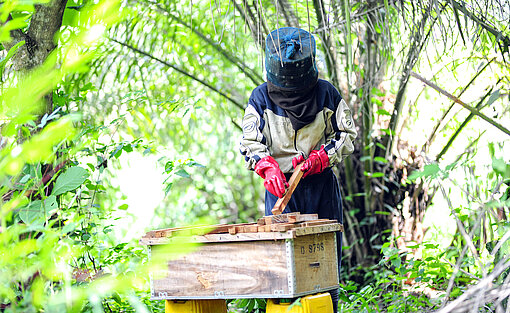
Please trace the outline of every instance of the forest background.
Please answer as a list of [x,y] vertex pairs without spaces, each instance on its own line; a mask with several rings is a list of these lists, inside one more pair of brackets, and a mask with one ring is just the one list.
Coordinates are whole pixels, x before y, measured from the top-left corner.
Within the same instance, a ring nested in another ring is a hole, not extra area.
[[[421,1],[357,0],[222,0],[198,1],[144,0],[94,1],[78,0],[32,1],[0,0],[0,123],[1,131],[0,146],[0,310],[7,312],[164,312],[162,301],[149,301],[147,252],[136,241],[146,230],[194,224],[252,222],[263,214],[263,187],[261,179],[245,168],[238,149],[242,116],[251,90],[264,81],[264,39],[270,30],[285,26],[301,27],[313,33],[318,43],[317,60],[321,78],[331,81],[351,106],[359,133],[355,153],[335,169],[339,177],[344,201],[344,232],[340,306],[343,312],[477,311],[508,312],[510,235],[509,210],[510,196],[509,93],[510,79],[510,4],[504,0],[425,0]],[[264,300],[235,300],[230,303],[231,312],[264,312]],[[183,253],[194,247],[183,246]]]

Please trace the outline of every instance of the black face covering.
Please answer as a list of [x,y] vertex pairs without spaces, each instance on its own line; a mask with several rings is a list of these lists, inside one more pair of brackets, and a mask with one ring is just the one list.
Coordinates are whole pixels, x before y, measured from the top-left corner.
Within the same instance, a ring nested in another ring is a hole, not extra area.
[[293,129],[296,131],[309,124],[314,121],[315,117],[319,110],[319,108],[316,97],[316,91],[317,81],[308,88],[299,90],[288,90],[290,89],[276,86],[269,81],[268,80],[267,85],[269,98],[278,106],[286,112],[291,122]]

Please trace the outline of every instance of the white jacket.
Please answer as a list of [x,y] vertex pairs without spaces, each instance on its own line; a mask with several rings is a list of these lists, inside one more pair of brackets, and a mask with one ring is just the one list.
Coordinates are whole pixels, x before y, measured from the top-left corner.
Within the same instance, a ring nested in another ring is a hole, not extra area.
[[354,151],[353,142],[357,136],[350,109],[334,86],[325,80],[318,80],[317,100],[322,109],[317,114],[313,122],[296,131],[292,127],[290,120],[284,110],[273,103],[268,96],[267,83],[264,83],[253,90],[242,122],[243,136],[240,145],[240,152],[245,158],[247,168],[253,170],[259,160],[267,156],[272,156],[278,163],[282,172],[287,173],[293,172],[292,159],[302,154],[306,159],[312,150],[317,150],[323,145],[329,158],[330,167],[340,162]]

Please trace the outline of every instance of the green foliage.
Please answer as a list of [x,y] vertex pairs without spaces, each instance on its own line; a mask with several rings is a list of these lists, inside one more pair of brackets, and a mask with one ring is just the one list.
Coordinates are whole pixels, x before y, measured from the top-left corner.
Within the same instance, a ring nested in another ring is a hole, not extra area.
[[191,176],[186,170],[187,167],[195,167],[204,168],[204,166],[198,163],[191,159],[183,160],[169,160],[163,156],[159,161],[164,163],[164,173],[168,175],[164,182],[165,186],[165,195],[168,195],[173,184],[176,179],[183,178],[190,178]]
[[0,78],[3,77],[3,74],[8,61],[15,55],[19,48],[25,44],[25,41],[20,41],[12,47],[9,50],[6,56],[1,60],[0,61]]
[[[469,155],[443,168],[435,163],[425,166],[423,171],[413,173],[409,176],[410,180],[426,180],[444,191],[446,185],[462,194],[464,199],[451,197],[455,192],[443,193],[446,201],[445,205],[450,211],[450,218],[457,222],[457,229],[448,242],[431,242],[417,243],[407,242],[405,249],[397,248],[404,240],[400,237],[396,238],[392,237],[381,246],[381,258],[378,264],[367,268],[359,267],[344,276],[345,283],[341,285],[341,307],[346,312],[416,312],[429,311],[439,308],[444,301],[454,299],[462,295],[474,284],[498,266],[508,264],[506,258],[510,256],[509,235],[510,227],[508,221],[502,216],[510,206],[508,182],[510,162],[498,154],[497,144],[489,143],[489,164],[473,164]],[[510,271],[507,267],[493,283],[497,286],[503,285]],[[456,180],[463,171],[468,173],[465,180]],[[475,173],[482,169],[489,174],[481,177]]]
[[266,308],[266,299],[238,299],[234,300],[227,300],[228,307],[236,312],[241,313],[264,313]]
[[[145,268],[146,253],[134,243],[121,243],[113,244],[109,219],[112,209],[102,208],[96,196],[106,189],[96,177],[105,169],[105,159],[120,157],[117,149],[108,157],[104,157],[109,146],[100,144],[101,134],[109,131],[108,126],[84,125],[77,115],[73,115],[66,104],[84,99],[57,93],[54,97],[57,109],[42,115],[40,119],[36,117],[43,96],[59,86],[65,86],[65,76],[78,71],[88,70],[87,64],[91,59],[90,49],[96,49],[97,29],[111,26],[118,17],[118,3],[112,2],[84,6],[80,12],[81,21],[73,30],[75,37],[59,47],[58,53],[67,56],[59,68],[56,67],[56,51],[48,58],[43,66],[14,81],[9,79],[3,82],[3,91],[0,97],[3,137],[0,166],[1,225],[0,238],[0,307],[7,312],[99,312],[106,308],[142,312],[146,311],[145,304],[149,303],[146,295],[140,292],[146,288]],[[0,7],[3,15],[25,9],[7,2]],[[138,141],[133,143],[118,143],[122,150],[127,152],[144,147]],[[21,44],[17,44],[1,62],[2,71]],[[79,164],[83,157],[100,157],[97,165]],[[2,34],[14,27],[25,27],[12,21],[1,27]]]
[[[0,311],[90,312],[115,311],[130,312],[163,312],[162,302],[150,301],[147,292],[147,254],[133,241],[120,239],[116,227],[121,223],[118,212],[130,214],[130,205],[110,177],[131,155],[156,156],[163,180],[164,199],[158,208],[152,228],[198,223],[252,221],[260,215],[264,189],[259,178],[245,170],[237,150],[243,108],[252,89],[263,80],[262,47],[256,43],[267,29],[284,23],[273,1],[247,2],[259,22],[239,15],[246,2],[232,11],[231,2],[194,2],[190,6],[178,1],[101,1],[96,5],[82,0],[67,1],[61,31],[56,39],[59,47],[41,67],[21,76],[9,72],[13,60],[26,43],[20,42],[4,53],[0,63],[1,90],[0,97],[0,210]],[[413,39],[399,40],[413,31],[425,7],[404,1],[401,10],[386,0],[381,4],[347,1],[325,3],[337,18],[345,20],[327,31],[332,47],[324,49],[326,42],[317,31],[319,68],[324,78],[328,72],[360,118],[360,132],[362,157],[352,162],[350,177],[342,178],[342,184],[355,186],[344,197],[350,209],[345,211],[348,243],[344,255],[351,256],[357,247],[370,247],[377,253],[363,256],[357,262],[375,259],[377,265],[355,264],[343,274],[342,310],[349,312],[395,312],[426,311],[437,308],[440,301],[457,297],[510,253],[508,235],[510,226],[503,217],[510,204],[510,165],[501,143],[489,144],[490,164],[484,167],[472,158],[472,147],[455,149],[462,152],[457,160],[432,162],[400,179],[387,171],[396,165],[389,145],[381,144],[379,136],[397,138],[401,144],[421,142],[419,123],[436,114],[431,103],[443,104],[429,93],[409,107],[409,114],[399,112],[405,121],[401,131],[387,125],[393,111],[394,85],[402,74],[388,72],[385,63],[398,68]],[[481,70],[477,63],[495,50],[496,42],[504,55],[507,39],[505,28],[491,16],[481,21],[467,7],[457,7],[453,2],[446,2],[446,12],[437,7],[425,17],[453,23],[435,28],[430,19],[425,30],[436,34],[457,28],[464,46],[455,45],[455,34],[444,35],[444,47],[433,53],[426,39],[427,57],[412,56],[420,60],[412,70],[433,70],[435,81],[455,83],[456,92],[462,88],[460,76]],[[388,188],[402,189],[412,186],[430,186],[432,191],[445,189],[443,208],[457,228],[446,243],[431,240],[397,249],[399,238],[390,237],[391,230],[380,229],[381,221],[401,216],[403,200]],[[491,65],[492,74],[483,76],[485,82],[499,81],[495,86],[478,86],[489,99],[482,102],[496,119],[509,115],[503,99],[508,93],[508,64],[496,57]],[[35,4],[47,1],[3,1],[0,7],[0,41],[7,42],[11,30],[28,28]],[[457,114],[438,123],[444,126],[436,137],[430,135],[432,147],[443,145],[442,138],[458,130],[464,116]],[[316,31],[321,21],[308,17],[307,3],[295,2],[295,18],[301,26]],[[265,312],[265,301],[258,299],[231,300],[230,306],[244,312]],[[325,51],[336,51],[336,69],[327,68]],[[55,110],[43,113],[44,95],[51,95]],[[179,246],[179,253],[189,252],[197,246],[184,241]],[[395,171],[411,169],[415,165],[402,158],[403,166]],[[294,13],[287,9],[284,22],[289,24]],[[389,85],[372,83],[379,74]],[[508,274],[508,269],[494,283],[501,284]],[[97,38],[106,29],[110,41]],[[365,37],[368,28],[374,30],[372,38]],[[446,57],[454,58],[446,66],[441,65]],[[440,292],[438,297],[430,296],[430,289]],[[393,197],[395,206],[384,202]],[[469,49],[469,57],[458,56]],[[410,100],[415,91],[408,87]],[[370,64],[377,65],[376,76]],[[462,228],[472,237],[463,236]]]
[[64,172],[58,176],[52,191],[52,196],[57,196],[67,192],[72,191],[76,189],[82,185],[89,176],[89,172],[85,169],[78,166],[74,166],[69,168]]

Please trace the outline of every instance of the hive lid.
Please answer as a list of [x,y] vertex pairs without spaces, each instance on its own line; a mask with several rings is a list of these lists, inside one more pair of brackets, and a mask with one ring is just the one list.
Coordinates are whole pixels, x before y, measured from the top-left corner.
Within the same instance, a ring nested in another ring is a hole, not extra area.
[[320,233],[340,231],[343,232],[343,225],[334,220],[322,219],[318,219],[317,214],[301,214],[297,212],[260,218],[256,223],[228,224],[190,226],[164,229],[150,231],[143,236],[139,242],[142,245],[157,245],[170,243],[178,238],[180,242],[185,238],[193,242],[220,242],[243,241],[270,240],[290,239],[305,235]]

